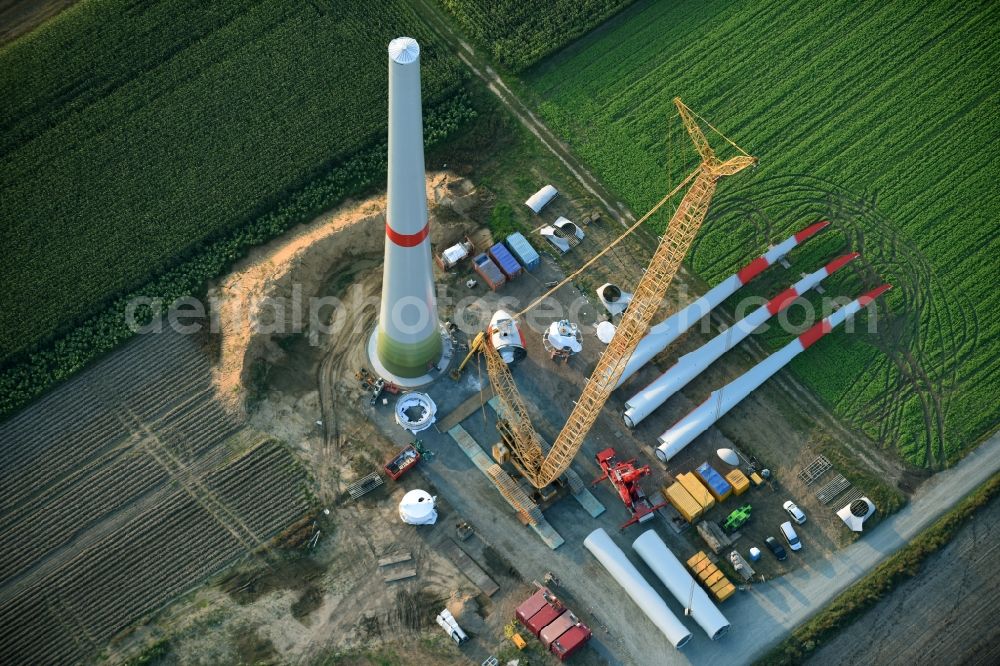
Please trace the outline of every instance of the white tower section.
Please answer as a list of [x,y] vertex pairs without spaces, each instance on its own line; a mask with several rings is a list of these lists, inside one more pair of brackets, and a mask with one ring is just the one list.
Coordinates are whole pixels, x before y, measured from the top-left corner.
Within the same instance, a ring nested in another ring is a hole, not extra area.
[[429,366],[436,363],[442,355],[442,342],[440,334],[431,254],[425,184],[420,77],[420,51],[418,43],[408,36],[391,40],[389,48],[388,180],[385,253],[382,295],[373,362],[376,367],[401,378],[416,378],[427,374]]

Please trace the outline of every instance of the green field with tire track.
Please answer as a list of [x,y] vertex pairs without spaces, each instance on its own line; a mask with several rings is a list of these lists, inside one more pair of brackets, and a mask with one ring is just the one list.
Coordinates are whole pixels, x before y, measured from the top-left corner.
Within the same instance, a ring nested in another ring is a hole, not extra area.
[[[695,156],[670,101],[676,95],[761,161],[758,169],[721,184],[715,207],[690,261],[710,284],[738,267],[743,260],[812,219],[828,216],[834,224],[827,237],[797,251],[795,271],[813,269],[832,253],[849,248],[861,250],[867,260],[833,283],[833,293],[851,295],[883,278],[897,285],[880,309],[878,332],[833,335],[794,363],[794,372],[848,420],[917,465],[944,465],[997,427],[1000,417],[1000,291],[995,288],[1000,247],[1000,162],[995,155],[1000,115],[1000,5],[989,2],[813,2],[789,0],[771,3],[639,3],[523,76],[522,84],[536,100],[542,116],[628,205],[640,214],[695,165]],[[772,347],[787,341],[790,335],[771,332],[764,338]],[[713,140],[721,155],[729,148],[716,136]]]

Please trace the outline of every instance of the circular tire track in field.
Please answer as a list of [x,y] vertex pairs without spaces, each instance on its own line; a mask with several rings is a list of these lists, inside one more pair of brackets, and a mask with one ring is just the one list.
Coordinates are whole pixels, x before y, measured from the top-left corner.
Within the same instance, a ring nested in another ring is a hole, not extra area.
[[[702,244],[727,236],[747,239],[743,246],[761,247],[779,241],[812,220],[828,219],[832,226],[822,236],[836,234],[841,246],[830,251],[830,256],[858,250],[863,256],[848,268],[868,288],[889,281],[894,287],[893,303],[906,305],[890,310],[883,299],[878,301],[878,333],[866,333],[860,338],[878,350],[835,404],[841,415],[873,436],[881,447],[922,448],[926,466],[942,466],[947,460],[946,414],[958,381],[958,370],[978,341],[978,320],[969,298],[935,270],[922,252],[878,207],[876,193],[853,193],[835,183],[809,175],[788,175],[755,181],[750,185],[718,197],[691,252],[691,260],[702,269],[734,269],[747,260],[749,254],[738,249],[709,258]],[[918,409],[924,428],[917,442],[904,425],[914,409]]]

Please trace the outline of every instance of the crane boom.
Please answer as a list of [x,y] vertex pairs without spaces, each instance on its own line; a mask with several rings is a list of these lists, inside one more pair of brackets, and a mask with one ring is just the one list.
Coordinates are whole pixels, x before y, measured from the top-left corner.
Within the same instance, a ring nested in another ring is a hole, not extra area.
[[736,173],[756,163],[756,159],[745,154],[720,163],[697,123],[693,113],[678,97],[674,101],[684,125],[702,159],[693,176],[694,182],[681,201],[660,241],[645,273],[636,287],[632,300],[611,342],[602,355],[562,429],[547,454],[543,452],[542,443],[532,425],[526,408],[516,388],[510,370],[490,344],[483,344],[491,384],[501,403],[501,421],[498,427],[512,454],[512,461],[523,476],[537,489],[553,482],[567,470],[619,379],[629,358],[646,332],[704,219],[719,179]]

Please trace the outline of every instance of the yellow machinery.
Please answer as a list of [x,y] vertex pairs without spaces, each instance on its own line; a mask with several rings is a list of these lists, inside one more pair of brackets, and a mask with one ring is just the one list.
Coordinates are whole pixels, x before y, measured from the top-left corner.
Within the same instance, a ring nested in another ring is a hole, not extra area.
[[454,380],[460,379],[461,374],[464,369],[470,360],[477,352],[482,351],[483,344],[485,339],[485,332],[480,331],[475,337],[469,346],[468,352],[460,364],[455,369],[450,372],[450,377]]
[[[625,368],[628,359],[646,332],[704,219],[719,179],[756,164],[757,160],[734,145],[742,154],[722,162],[718,159],[696,121],[694,113],[676,97],[674,101],[684,125],[702,159],[699,167],[610,246],[566,279],[568,281],[648,219],[676,193],[689,183],[693,182],[674,213],[646,271],[636,287],[630,307],[626,311],[611,342],[605,350],[560,433],[546,455],[507,365],[486,338],[481,346],[486,359],[489,378],[502,407],[498,428],[515,467],[536,488],[543,488],[557,479],[567,470]],[[539,302],[541,297],[513,318],[518,318]],[[506,495],[502,486],[497,487]]]

